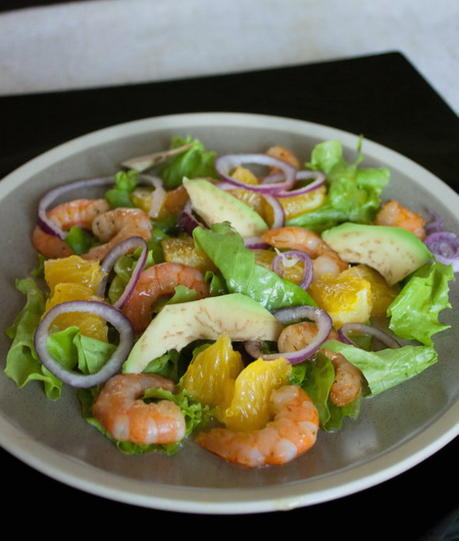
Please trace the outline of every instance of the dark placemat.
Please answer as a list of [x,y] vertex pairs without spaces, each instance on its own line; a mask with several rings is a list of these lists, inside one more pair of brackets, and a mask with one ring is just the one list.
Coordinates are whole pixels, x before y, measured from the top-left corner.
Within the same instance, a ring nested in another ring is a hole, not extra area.
[[[396,150],[418,162],[457,190],[459,165],[459,121],[454,113],[401,54],[389,53],[360,58],[238,74],[117,87],[0,98],[2,126],[0,137],[0,177],[42,152],[76,136],[117,123],[159,115],[188,112],[219,111],[261,113],[303,119],[358,133]],[[414,468],[382,484],[338,500],[292,511],[234,517],[190,515],[145,509],[104,499],[61,484],[28,467],[3,450],[2,457],[5,470],[11,472],[8,488],[8,509],[13,511],[27,501],[27,522],[47,527],[55,514],[72,514],[72,531],[84,533],[90,527],[84,519],[91,517],[102,522],[107,531],[116,531],[119,516],[120,527],[137,524],[137,535],[156,534],[160,518],[166,524],[177,522],[178,534],[185,535],[197,531],[198,521],[201,533],[221,532],[221,524],[236,528],[242,519],[258,527],[280,524],[299,535],[322,532],[327,536],[347,534],[355,539],[373,538],[394,533],[401,539],[447,540],[459,512],[459,502],[454,484],[459,472],[457,457],[459,447],[457,439]],[[449,480],[453,481],[453,494],[447,489]],[[218,530],[214,530],[215,520],[220,520]]]

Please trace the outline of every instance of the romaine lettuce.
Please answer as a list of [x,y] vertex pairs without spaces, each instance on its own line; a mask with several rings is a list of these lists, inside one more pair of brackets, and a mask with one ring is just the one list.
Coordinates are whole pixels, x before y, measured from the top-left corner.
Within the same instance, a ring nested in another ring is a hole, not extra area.
[[226,283],[227,288],[230,293],[241,293],[250,297],[269,310],[290,306],[307,305],[315,305],[314,301],[305,290],[293,283],[280,277],[275,273],[255,263],[255,255],[251,250],[245,247],[242,237],[227,223],[213,224],[211,230],[198,227],[194,229],[193,236],[196,243],[209,257],[221,273]]

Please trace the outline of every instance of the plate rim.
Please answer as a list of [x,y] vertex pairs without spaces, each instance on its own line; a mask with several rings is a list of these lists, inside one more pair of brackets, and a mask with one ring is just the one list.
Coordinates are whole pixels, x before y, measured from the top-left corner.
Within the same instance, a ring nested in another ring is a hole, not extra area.
[[[75,488],[120,502],[162,510],[211,514],[243,514],[285,510],[320,503],[355,493],[385,481],[415,466],[442,448],[459,435],[459,399],[427,426],[404,441],[362,464],[315,478],[255,489],[249,488],[238,489],[197,487],[184,487],[139,481],[106,471],[63,454],[24,434],[1,414],[0,419],[0,439],[4,448],[25,463],[46,475]],[[287,117],[250,113],[214,112],[194,112],[151,117],[129,121],[102,128],[71,139],[52,148],[26,162],[3,178],[0,183],[0,198],[4,197],[35,174],[58,161],[102,143],[106,143],[131,134],[140,135],[154,129],[184,129],[184,123],[205,126],[230,125],[241,126],[241,120],[252,122],[251,127],[275,129],[297,133],[323,140],[333,138],[339,139],[344,146],[355,149],[359,136],[350,132],[322,124]],[[416,177],[416,183],[431,192],[434,183],[436,197],[452,212],[459,210],[459,195],[443,181],[423,166],[389,147],[365,138],[363,146],[364,154],[390,164],[391,170],[398,169],[412,178]],[[357,471],[365,476],[355,477]],[[317,489],[317,485],[324,485],[322,489]]]

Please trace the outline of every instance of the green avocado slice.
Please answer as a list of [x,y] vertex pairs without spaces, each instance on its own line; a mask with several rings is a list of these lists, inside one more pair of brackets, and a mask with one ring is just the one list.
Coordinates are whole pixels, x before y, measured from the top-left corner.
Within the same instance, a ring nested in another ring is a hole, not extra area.
[[191,201],[192,208],[204,221],[209,226],[218,223],[225,222],[229,222],[232,226],[241,236],[245,238],[258,236],[269,228],[268,226],[258,213],[249,206],[229,193],[219,188],[210,182],[204,179],[194,179],[192,180],[184,178],[183,183]]
[[194,301],[165,306],[153,320],[135,344],[123,366],[123,373],[141,373],[150,362],[172,349],[179,351],[193,341],[201,339],[216,340],[218,336],[225,333],[234,341],[258,340],[276,341],[284,326],[267,310],[248,296],[237,293],[214,297],[210,297]]
[[432,255],[424,242],[411,232],[405,229],[387,226],[355,224],[348,222],[322,232],[322,238],[345,262],[366,264],[379,272],[385,279],[390,286],[398,282],[432,259]]

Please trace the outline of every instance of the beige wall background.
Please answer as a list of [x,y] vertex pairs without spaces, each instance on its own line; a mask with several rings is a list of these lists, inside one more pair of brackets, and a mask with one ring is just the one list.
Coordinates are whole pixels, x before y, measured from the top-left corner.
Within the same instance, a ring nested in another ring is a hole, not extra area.
[[0,15],[0,95],[171,79],[208,74],[233,72],[342,58],[397,50],[404,54],[457,113],[459,108],[459,0],[400,0],[393,2],[373,0],[94,0],[7,12]]

